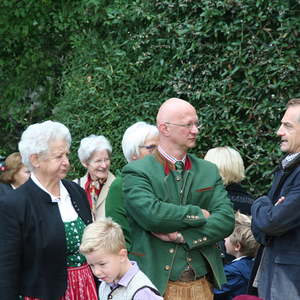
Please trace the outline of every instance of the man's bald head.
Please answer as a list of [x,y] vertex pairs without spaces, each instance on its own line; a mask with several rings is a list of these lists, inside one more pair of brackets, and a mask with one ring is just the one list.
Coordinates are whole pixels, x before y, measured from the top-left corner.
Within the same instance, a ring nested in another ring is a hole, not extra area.
[[159,128],[159,125],[165,122],[174,122],[174,120],[179,120],[183,118],[186,112],[191,111],[195,112],[195,109],[191,104],[184,100],[177,98],[170,98],[163,103],[160,108],[157,115],[157,125]]

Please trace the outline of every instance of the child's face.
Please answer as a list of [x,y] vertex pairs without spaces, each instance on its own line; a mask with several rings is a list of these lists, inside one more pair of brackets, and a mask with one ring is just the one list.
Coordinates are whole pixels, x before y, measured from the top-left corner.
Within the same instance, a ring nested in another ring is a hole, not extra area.
[[117,254],[107,252],[109,251],[97,250],[85,255],[87,262],[90,266],[94,275],[102,281],[104,281],[107,283],[111,283],[119,281],[126,272],[123,271],[124,267],[124,263],[127,258],[127,252],[124,248]]

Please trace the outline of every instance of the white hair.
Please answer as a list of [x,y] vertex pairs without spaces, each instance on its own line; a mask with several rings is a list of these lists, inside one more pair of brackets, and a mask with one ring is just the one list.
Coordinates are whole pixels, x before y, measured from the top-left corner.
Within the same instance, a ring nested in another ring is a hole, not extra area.
[[112,149],[111,145],[107,138],[101,135],[99,136],[93,135],[89,135],[91,136],[86,137],[81,140],[79,149],[78,150],[78,156],[81,162],[81,163],[85,163],[89,161],[94,152],[98,151],[107,150],[108,154],[111,155]]
[[29,126],[27,128],[23,133],[20,141],[18,145],[19,151],[22,157],[22,161],[24,165],[28,167],[29,170],[33,171],[33,165],[31,164],[30,157],[33,154],[44,154],[48,152],[49,147],[49,143],[58,140],[64,140],[67,144],[69,148],[71,144],[71,136],[69,130],[66,126],[61,123],[49,120],[41,123],[36,123]]
[[146,139],[149,139],[158,136],[158,130],[156,126],[148,124],[148,123],[140,121],[132,125],[128,128],[126,130],[123,136],[122,143],[122,147],[123,153],[127,161],[130,162],[133,160],[133,155],[139,156],[140,154],[139,146],[142,146],[145,142]]

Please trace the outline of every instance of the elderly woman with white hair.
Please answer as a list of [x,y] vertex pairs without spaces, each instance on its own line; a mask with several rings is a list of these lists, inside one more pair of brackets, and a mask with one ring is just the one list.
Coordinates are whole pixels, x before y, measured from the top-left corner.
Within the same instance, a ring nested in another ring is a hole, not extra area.
[[84,228],[93,220],[84,191],[77,184],[64,179],[69,169],[69,162],[68,158],[71,138],[68,128],[59,122],[46,121],[30,125],[23,133],[18,147],[24,164],[32,172],[29,180],[17,189],[2,197],[0,201],[0,291],[1,299],[14,300],[19,296],[26,300],[40,299],[47,300],[75,300],[97,299],[95,284],[91,271],[84,257],[79,251],[79,247]]
[[103,136],[91,135],[82,139],[78,151],[78,156],[82,165],[87,169],[87,173],[83,177],[73,180],[77,183],[85,190],[90,206],[94,221],[105,216],[105,203],[109,188],[115,177],[110,171],[110,167],[112,148],[109,141]]
[[[144,158],[144,156],[152,154],[156,149],[158,142],[158,129],[153,125],[148,124],[144,122],[138,122],[127,128],[123,136],[122,143],[122,148],[124,156],[128,163],[135,160]],[[119,175],[112,183],[107,197],[105,209],[105,213],[107,217],[110,217],[121,226],[124,233],[126,242],[127,248],[130,248],[131,242],[129,225],[127,219],[127,215],[124,206],[123,202],[122,189],[122,179]]]

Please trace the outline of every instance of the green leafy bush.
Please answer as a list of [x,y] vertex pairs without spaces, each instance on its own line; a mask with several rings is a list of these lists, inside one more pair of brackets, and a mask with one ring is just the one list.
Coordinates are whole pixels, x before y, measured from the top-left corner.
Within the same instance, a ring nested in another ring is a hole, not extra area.
[[[245,184],[257,196],[267,191],[271,180],[271,173],[281,155],[276,134],[287,99],[299,96],[300,37],[297,29],[300,22],[300,1],[231,0],[217,1],[210,0],[152,1],[139,0],[133,1],[71,1],[51,7],[56,1],[43,1],[48,5],[42,9],[37,2],[30,2],[36,9],[36,15],[41,9],[39,22],[50,37],[53,48],[46,43],[46,38],[41,40],[41,31],[28,30],[26,42],[17,35],[22,42],[23,52],[19,54],[21,61],[27,57],[25,69],[17,74],[14,82],[10,73],[14,68],[11,57],[6,52],[0,63],[6,66],[11,65],[10,71],[0,73],[2,78],[7,78],[4,97],[7,103],[22,101],[22,97],[28,89],[35,91],[41,85],[44,97],[39,97],[41,110],[35,110],[34,118],[27,118],[28,103],[14,107],[10,116],[22,128],[30,122],[50,118],[59,120],[70,128],[73,138],[72,159],[73,167],[70,178],[83,173],[76,155],[80,139],[90,134],[103,134],[111,140],[113,147],[112,170],[116,171],[125,164],[120,146],[122,136],[126,128],[139,119],[154,123],[158,108],[163,101],[171,97],[178,97],[188,100],[196,107],[203,127],[200,131],[198,145],[193,151],[202,158],[209,148],[224,145],[232,146],[241,152],[247,168],[247,178]],[[5,132],[13,135],[12,123],[1,106],[1,119],[6,121]],[[11,25],[5,34],[7,40],[19,21],[13,27],[10,20],[5,20]],[[12,40],[9,48],[13,56],[17,51]],[[13,1],[4,1],[10,14],[9,4]],[[34,40],[35,47],[29,47]],[[19,63],[17,69],[22,69]]]

